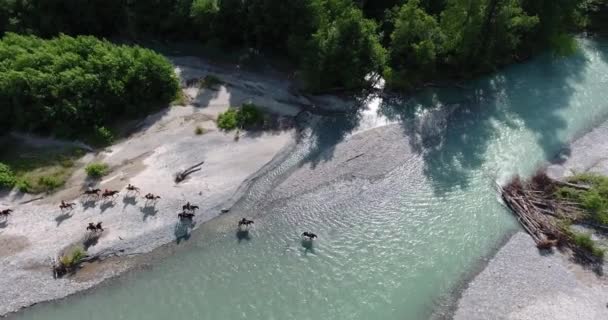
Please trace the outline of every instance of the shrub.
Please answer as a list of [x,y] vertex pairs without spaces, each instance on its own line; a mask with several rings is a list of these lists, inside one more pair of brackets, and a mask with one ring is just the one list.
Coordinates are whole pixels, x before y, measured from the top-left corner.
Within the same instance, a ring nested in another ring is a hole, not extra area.
[[591,236],[587,234],[575,234],[573,239],[575,244],[579,247],[586,250],[591,253],[595,256],[601,258],[603,258],[604,254],[604,250],[600,248],[597,247],[591,238]]
[[238,114],[238,113],[237,109],[231,108],[230,109],[224,112],[219,114],[217,121],[217,125],[220,129],[228,131],[232,130],[237,128],[238,124],[237,118]]
[[97,128],[102,128],[122,117],[135,117],[147,112],[156,110],[168,104],[175,96],[179,88],[179,82],[171,64],[166,58],[150,50],[135,46],[118,45],[89,36],[72,37],[64,35],[48,40],[32,36],[24,36],[11,33],[6,33],[0,42],[0,101],[6,102],[0,110],[0,124],[9,129],[17,129],[33,131],[38,133],[72,137],[101,134],[103,138],[108,136],[106,131],[95,132]]
[[201,135],[205,133],[205,131],[202,127],[198,126],[195,129],[195,134],[197,135]]
[[91,163],[84,168],[86,172],[89,177],[97,179],[100,178],[108,173],[109,167],[107,164],[103,163]]
[[179,90],[176,95],[174,99],[171,103],[172,106],[185,106],[188,104],[189,100],[186,94],[181,90]]
[[253,127],[261,124],[264,120],[263,114],[256,105],[249,103],[243,105],[237,114],[237,121],[240,127]]
[[3,163],[0,163],[0,189],[5,188],[11,188],[15,185],[16,181],[15,175],[9,166]]
[[84,249],[80,247],[76,247],[66,254],[63,255],[59,260],[62,266],[67,267],[65,268],[70,268],[78,265],[86,255]]
[[43,176],[39,177],[38,183],[47,192],[52,191],[64,185],[65,181],[59,177],[50,175],[52,176]]

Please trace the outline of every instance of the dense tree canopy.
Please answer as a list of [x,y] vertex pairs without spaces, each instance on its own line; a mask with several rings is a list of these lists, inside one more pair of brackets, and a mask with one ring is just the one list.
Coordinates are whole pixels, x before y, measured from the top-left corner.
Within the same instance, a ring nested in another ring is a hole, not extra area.
[[122,116],[134,116],[140,113],[156,109],[168,103],[175,97],[179,84],[171,64],[163,57],[149,50],[137,47],[119,46],[88,36],[73,37],[62,35],[51,40],[45,40],[32,36],[23,36],[7,33],[0,42],[0,121],[4,129],[18,129],[43,133],[52,133],[62,136],[72,136],[77,133],[95,133],[104,134],[103,126]]
[[71,35],[85,34],[106,37],[151,38],[196,40],[228,47],[254,48],[264,52],[287,56],[300,67],[310,89],[320,90],[338,87],[351,89],[368,84],[363,79],[367,74],[385,72],[390,84],[399,88],[406,88],[432,77],[459,77],[490,70],[515,59],[528,57],[535,52],[551,47],[561,49],[571,47],[573,43],[569,34],[588,22],[587,12],[606,8],[604,0],[288,0],[0,0],[0,33],[8,31],[51,37],[63,33]]

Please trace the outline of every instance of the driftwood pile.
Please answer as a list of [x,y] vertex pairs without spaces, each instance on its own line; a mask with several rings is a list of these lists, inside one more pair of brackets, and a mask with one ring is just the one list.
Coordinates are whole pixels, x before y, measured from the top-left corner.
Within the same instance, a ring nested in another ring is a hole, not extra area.
[[204,165],[205,160],[201,162],[196,164],[184,170],[177,173],[176,172],[175,179],[175,183],[179,183],[186,179],[188,175],[201,170],[200,166]]
[[568,246],[578,255],[593,262],[593,256],[573,244],[571,233],[563,226],[563,221],[576,221],[582,219],[583,213],[579,204],[555,198],[555,191],[562,186],[588,190],[589,186],[574,184],[551,179],[544,172],[540,172],[528,181],[523,181],[518,177],[513,178],[508,184],[503,187],[499,186],[502,198],[507,206],[511,209],[524,229],[529,233],[539,248],[548,249],[554,246]]

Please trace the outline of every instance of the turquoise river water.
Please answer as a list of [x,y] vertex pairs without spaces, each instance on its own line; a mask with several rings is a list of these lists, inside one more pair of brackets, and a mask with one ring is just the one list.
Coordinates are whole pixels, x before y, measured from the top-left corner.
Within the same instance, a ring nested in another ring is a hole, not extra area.
[[[169,254],[155,260],[147,268],[129,273],[90,292],[57,302],[37,305],[13,316],[17,319],[143,319],[147,320],[218,319],[427,319],[442,306],[470,274],[517,226],[510,214],[500,205],[494,187],[496,181],[503,182],[513,174],[529,174],[560,151],[566,143],[608,117],[608,50],[601,42],[580,39],[580,51],[574,56],[561,58],[545,55],[526,63],[509,67],[493,75],[468,83],[466,89],[435,89],[424,92],[406,101],[382,101],[372,98],[366,107],[353,116],[336,119],[321,119],[320,124],[307,130],[302,142],[260,177],[230,213],[204,224],[189,240],[175,246]],[[377,153],[352,172],[328,179],[329,174],[317,174],[318,170],[345,171],[348,162],[336,163],[349,148],[362,148],[362,154]],[[236,238],[234,222],[241,216],[253,217],[256,222],[249,239]],[[312,249],[303,248],[299,235],[304,230],[315,231],[319,236]],[[366,139],[374,139],[372,145],[364,143]]]

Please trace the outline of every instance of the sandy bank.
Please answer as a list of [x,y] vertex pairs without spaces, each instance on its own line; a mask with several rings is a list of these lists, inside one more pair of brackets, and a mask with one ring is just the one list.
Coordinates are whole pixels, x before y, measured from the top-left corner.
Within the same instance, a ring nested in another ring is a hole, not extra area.
[[[518,232],[500,249],[482,272],[469,283],[462,293],[454,316],[455,320],[494,319],[519,319],[523,320],[548,319],[560,319],[569,320],[578,319],[593,320],[608,319],[608,276],[596,273],[570,261],[570,256],[559,252],[544,254],[537,249],[532,239],[525,232]],[[608,120],[572,143],[561,152],[556,163],[548,166],[547,173],[554,178],[561,179],[577,173],[590,172],[608,175],[608,142],[605,138],[608,133]]]
[[[130,267],[128,259],[123,263],[109,260],[111,267],[89,267],[77,276],[54,280],[50,267],[51,261],[69,246],[84,242],[86,223],[102,221],[106,230],[98,241],[88,249],[89,254],[114,253],[124,257],[148,252],[164,244],[185,238],[191,230],[178,223],[177,214],[185,202],[189,201],[200,206],[195,219],[195,226],[219,215],[222,207],[230,207],[237,197],[240,189],[262,167],[295,143],[295,129],[287,129],[243,134],[237,143],[233,133],[220,132],[213,121],[219,113],[232,106],[248,101],[267,107],[270,112],[291,116],[299,112],[300,108],[291,102],[303,103],[300,97],[291,95],[285,82],[214,68],[194,58],[173,58],[181,78],[202,77],[211,70],[226,82],[219,90],[186,88],[193,104],[188,106],[168,108],[149,116],[138,124],[138,129],[128,138],[97,154],[89,154],[79,161],[81,165],[94,159],[109,163],[113,172],[97,185],[101,189],[122,189],[121,195],[114,201],[88,201],[78,196],[90,184],[81,168],[69,180],[65,189],[44,199],[21,205],[22,196],[14,192],[0,199],[2,207],[12,207],[15,213],[7,222],[0,225],[0,295],[0,316],[35,303],[60,298],[91,287],[112,276],[116,275]],[[125,197],[124,186],[128,183],[141,187],[142,195],[149,192],[160,195],[162,199],[154,206],[147,206],[141,196]],[[193,174],[185,181],[177,185],[173,182],[175,172],[205,160],[201,171]],[[69,213],[60,211],[57,204],[61,199],[76,202],[78,207]],[[206,129],[204,135],[194,135],[196,126]]]

